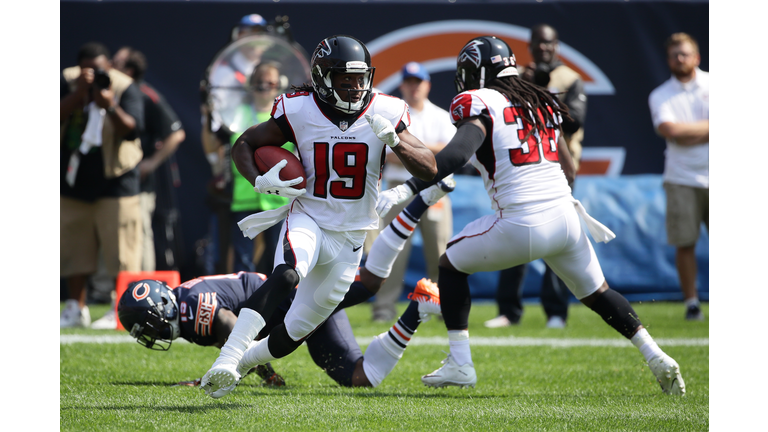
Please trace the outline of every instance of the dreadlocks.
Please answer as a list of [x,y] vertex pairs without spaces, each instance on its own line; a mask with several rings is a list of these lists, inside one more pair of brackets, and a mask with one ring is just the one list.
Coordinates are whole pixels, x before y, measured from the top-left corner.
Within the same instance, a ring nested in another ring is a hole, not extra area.
[[305,83],[300,86],[292,85],[291,86],[291,90],[294,92],[303,92],[301,91],[308,92],[313,92],[314,90],[312,84],[306,83]]
[[[559,114],[564,119],[572,120],[569,114],[567,107],[559,101],[556,95],[551,93],[546,89],[528,82],[516,76],[497,78],[487,87],[498,91],[508,98],[514,104],[521,104],[523,107],[528,106],[531,110],[524,110],[522,118],[524,122],[536,128],[542,136],[546,133],[545,129],[548,122],[554,126],[557,122],[554,121],[553,113]],[[539,115],[536,115],[537,110],[543,116],[544,122],[541,121]],[[547,108],[547,106],[552,108],[553,114]],[[532,128],[528,135],[533,132]]]

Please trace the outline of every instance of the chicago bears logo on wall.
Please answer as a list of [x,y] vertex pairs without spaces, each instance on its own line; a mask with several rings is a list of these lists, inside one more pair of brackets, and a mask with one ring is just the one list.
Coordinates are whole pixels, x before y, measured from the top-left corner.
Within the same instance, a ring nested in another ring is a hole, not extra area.
[[[411,61],[420,62],[430,74],[441,72],[455,72],[457,57],[465,54],[464,45],[473,38],[491,34],[503,39],[516,55],[517,64],[526,64],[531,61],[528,45],[530,37],[530,28],[493,21],[473,20],[444,20],[414,25],[393,31],[366,43],[372,58],[372,63],[376,65],[377,87],[381,92],[392,93],[402,81],[400,71],[403,65]],[[584,80],[586,93],[592,95],[607,95],[614,94],[615,90],[610,80],[593,62],[561,40],[558,56],[560,60],[580,74]],[[466,55],[468,59],[472,59],[473,53],[467,50]]]

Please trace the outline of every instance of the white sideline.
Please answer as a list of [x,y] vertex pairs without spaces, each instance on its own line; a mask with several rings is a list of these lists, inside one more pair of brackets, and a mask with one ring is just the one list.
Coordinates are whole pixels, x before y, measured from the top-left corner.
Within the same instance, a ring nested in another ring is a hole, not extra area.
[[[470,341],[471,346],[545,346],[555,348],[586,347],[634,347],[629,340],[616,338],[608,339],[577,339],[553,338],[504,337],[472,337]],[[114,344],[119,343],[136,343],[134,339],[128,335],[60,335],[60,344],[65,345],[77,343]],[[661,347],[678,346],[709,346],[709,338],[660,338],[655,340]],[[448,346],[448,341],[446,337],[420,337],[416,336],[408,345]],[[356,337],[357,343],[362,346],[369,345],[373,337]],[[173,343],[189,343],[185,340],[180,339]]]

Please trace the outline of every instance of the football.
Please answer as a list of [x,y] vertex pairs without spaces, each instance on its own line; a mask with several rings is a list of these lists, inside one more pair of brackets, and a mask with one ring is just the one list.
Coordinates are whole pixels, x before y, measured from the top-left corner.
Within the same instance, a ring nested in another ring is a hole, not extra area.
[[298,189],[302,189],[306,187],[306,173],[300,160],[291,152],[281,147],[271,146],[258,147],[254,153],[254,160],[259,171],[263,174],[269,171],[275,165],[283,159],[287,160],[286,166],[281,169],[279,178],[284,181],[291,180],[299,177],[303,178],[302,182],[291,187]]

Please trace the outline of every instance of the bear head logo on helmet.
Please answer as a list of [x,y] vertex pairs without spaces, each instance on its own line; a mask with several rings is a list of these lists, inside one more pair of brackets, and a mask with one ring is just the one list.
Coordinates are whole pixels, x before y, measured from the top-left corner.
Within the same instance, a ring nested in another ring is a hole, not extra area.
[[154,350],[168,350],[173,340],[180,336],[179,317],[179,311],[176,298],[171,289],[163,281],[151,280],[146,279],[131,283],[118,301],[118,316],[122,324],[141,345]]

